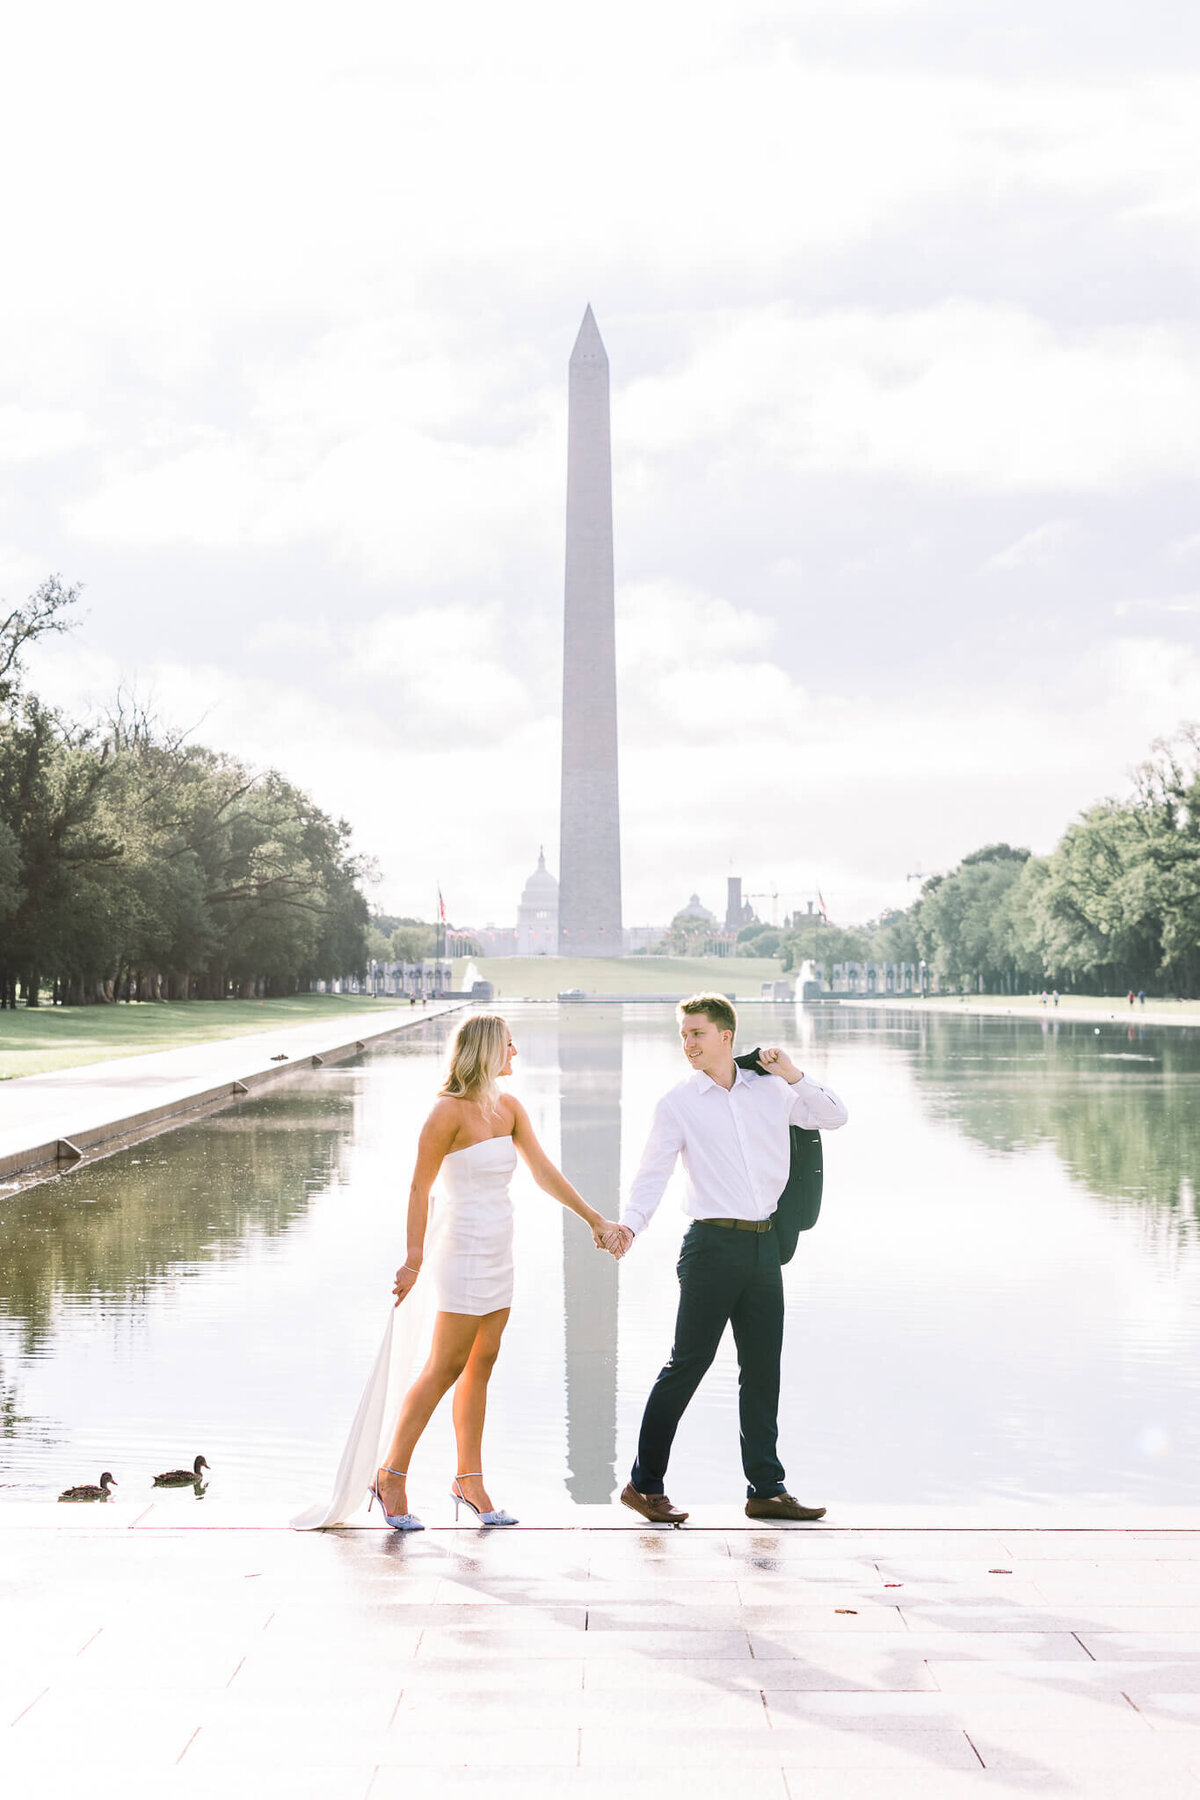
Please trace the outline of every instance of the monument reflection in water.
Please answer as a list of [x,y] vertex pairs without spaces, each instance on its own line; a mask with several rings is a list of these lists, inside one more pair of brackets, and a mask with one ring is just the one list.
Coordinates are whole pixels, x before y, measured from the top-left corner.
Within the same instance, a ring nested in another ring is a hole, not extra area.
[[[577,1504],[605,1504],[615,1489],[618,1304],[618,1264],[609,1254],[601,1254],[571,1215],[563,1215],[563,1262],[565,1313],[568,1491]],[[620,1211],[622,1038],[608,1009],[583,1007],[561,1011],[559,1029],[561,1167],[572,1184],[609,1218]]]

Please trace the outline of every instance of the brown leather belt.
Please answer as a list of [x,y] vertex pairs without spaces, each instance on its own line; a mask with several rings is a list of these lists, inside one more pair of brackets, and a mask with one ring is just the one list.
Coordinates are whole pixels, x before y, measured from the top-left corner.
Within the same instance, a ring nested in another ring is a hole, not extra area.
[[696,1222],[730,1229],[752,1232],[759,1234],[769,1232],[773,1229],[773,1222],[771,1218],[759,1221],[750,1221],[738,1219],[716,1218],[705,1218]]

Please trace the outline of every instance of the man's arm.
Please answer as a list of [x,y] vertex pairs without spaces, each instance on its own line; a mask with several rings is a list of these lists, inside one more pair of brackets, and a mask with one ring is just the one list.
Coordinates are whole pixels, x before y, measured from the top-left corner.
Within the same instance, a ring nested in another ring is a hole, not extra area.
[[766,1049],[760,1055],[760,1063],[770,1073],[783,1079],[791,1089],[789,1123],[807,1129],[838,1129],[848,1121],[848,1111],[841,1099],[830,1089],[810,1079],[798,1069],[787,1054],[779,1049]]
[[646,1227],[658,1207],[684,1142],[683,1133],[674,1109],[666,1096],[657,1105],[641,1162],[630,1189],[627,1203],[621,1214],[621,1225],[635,1236]]
[[791,1087],[792,1101],[788,1122],[806,1129],[832,1130],[845,1125],[848,1119],[848,1109],[834,1091],[802,1074]]

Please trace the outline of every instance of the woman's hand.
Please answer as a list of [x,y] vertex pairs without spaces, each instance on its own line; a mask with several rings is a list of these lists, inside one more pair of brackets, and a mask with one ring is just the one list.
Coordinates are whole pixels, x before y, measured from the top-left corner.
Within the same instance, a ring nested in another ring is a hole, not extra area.
[[415,1285],[419,1271],[406,1265],[397,1270],[393,1291],[396,1298],[394,1303],[398,1307]]
[[633,1234],[625,1227],[614,1221],[602,1220],[593,1228],[593,1237],[596,1247],[608,1251],[619,1260],[624,1254],[633,1240]]

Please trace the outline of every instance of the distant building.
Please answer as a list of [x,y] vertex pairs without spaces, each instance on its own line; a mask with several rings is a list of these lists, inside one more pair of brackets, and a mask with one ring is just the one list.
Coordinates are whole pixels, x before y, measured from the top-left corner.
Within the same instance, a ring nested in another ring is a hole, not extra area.
[[537,867],[525,884],[517,910],[517,926],[498,926],[491,922],[482,927],[461,928],[453,933],[453,942],[464,947],[460,953],[467,954],[477,953],[485,957],[558,955],[558,882],[546,867],[544,851],[539,850]]
[[516,935],[518,956],[555,956],[558,952],[558,903],[559,883],[546,867],[543,849],[539,849],[537,868],[526,882],[518,909]]
[[671,937],[675,950],[691,956],[726,956],[732,954],[736,947],[735,937],[724,930],[712,911],[701,903],[698,894],[693,893],[684,907],[677,912],[672,922]]
[[[865,995],[907,994],[923,992],[923,966],[906,963],[847,962],[832,964],[828,979],[828,990],[834,994]],[[814,971],[816,978],[824,980],[826,973],[824,965],[815,964]]]
[[453,972],[449,960],[428,959],[418,963],[370,960],[365,980],[354,978],[317,984],[317,991],[367,993],[377,996],[432,998],[451,991],[453,987]]
[[742,886],[741,877],[727,877],[727,906],[725,922],[725,931],[735,937],[742,927],[755,921],[756,916],[753,907],[742,898]]

